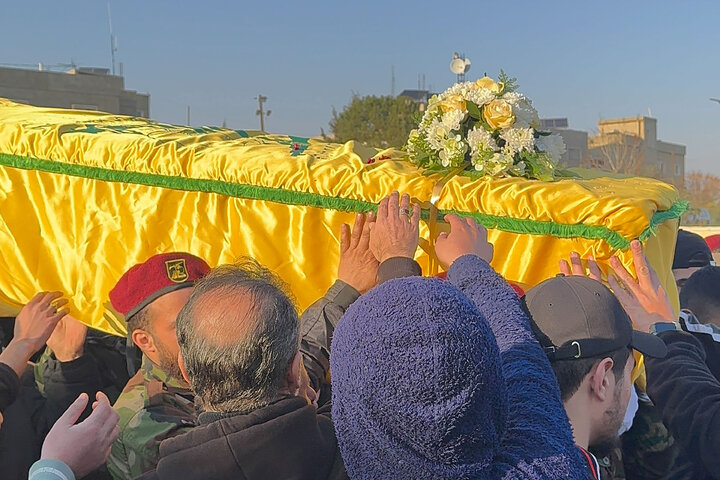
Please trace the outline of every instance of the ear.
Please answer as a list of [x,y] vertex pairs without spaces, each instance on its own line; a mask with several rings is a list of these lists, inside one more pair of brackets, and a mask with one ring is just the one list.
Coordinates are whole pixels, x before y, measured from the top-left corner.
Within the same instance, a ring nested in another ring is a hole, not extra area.
[[133,341],[137,346],[143,353],[154,353],[157,351],[157,347],[155,346],[153,337],[146,331],[141,329],[137,329],[132,332],[131,337]]
[[188,376],[186,366],[185,366],[181,351],[178,354],[178,365],[181,373],[184,380],[189,384],[191,383]]
[[299,351],[298,351],[293,358],[286,372],[285,377],[286,382],[287,386],[289,392],[295,392],[299,390],[301,386],[301,382],[300,378],[301,372],[301,355]]
[[612,390],[611,386],[614,385],[614,377],[612,370],[614,363],[612,359],[608,357],[603,359],[591,370],[590,387],[593,394],[599,401],[603,402],[612,395]]

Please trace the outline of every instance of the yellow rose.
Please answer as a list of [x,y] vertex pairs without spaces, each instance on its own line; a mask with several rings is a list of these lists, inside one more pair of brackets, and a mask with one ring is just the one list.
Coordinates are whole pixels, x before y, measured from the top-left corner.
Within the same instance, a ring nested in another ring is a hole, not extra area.
[[477,80],[476,80],[475,84],[476,88],[480,89],[482,88],[487,89],[496,94],[498,94],[503,90],[504,86],[504,82],[496,82],[492,79],[486,76]]
[[484,119],[493,130],[510,127],[515,121],[515,115],[514,115],[510,104],[503,100],[496,99],[483,107],[482,115]]
[[461,95],[451,95],[446,99],[438,104],[438,108],[444,113],[454,110],[459,110],[464,112],[467,110],[465,101]]

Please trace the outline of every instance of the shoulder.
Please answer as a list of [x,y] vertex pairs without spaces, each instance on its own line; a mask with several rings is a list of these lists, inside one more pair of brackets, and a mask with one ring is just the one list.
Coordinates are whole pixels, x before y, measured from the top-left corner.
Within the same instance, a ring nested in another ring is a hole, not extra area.
[[126,387],[120,395],[113,406],[114,410],[120,415],[119,424],[121,431],[146,408],[147,402],[147,391],[144,385],[140,384],[130,388]]

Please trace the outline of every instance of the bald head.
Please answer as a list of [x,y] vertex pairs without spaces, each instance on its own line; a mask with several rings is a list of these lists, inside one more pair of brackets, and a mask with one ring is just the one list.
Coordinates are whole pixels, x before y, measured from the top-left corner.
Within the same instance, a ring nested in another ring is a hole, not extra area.
[[250,334],[257,325],[262,313],[259,303],[247,289],[240,287],[211,290],[197,298],[193,311],[201,313],[192,316],[189,320],[193,325],[195,335],[202,337],[209,343],[219,347],[225,347],[240,342]]
[[276,399],[286,388],[286,373],[299,348],[299,322],[296,311],[284,284],[275,274],[251,259],[244,259],[233,265],[223,265],[215,269],[195,285],[193,292],[177,319],[177,330],[182,358],[190,384],[206,410],[222,412],[250,411],[268,404]]

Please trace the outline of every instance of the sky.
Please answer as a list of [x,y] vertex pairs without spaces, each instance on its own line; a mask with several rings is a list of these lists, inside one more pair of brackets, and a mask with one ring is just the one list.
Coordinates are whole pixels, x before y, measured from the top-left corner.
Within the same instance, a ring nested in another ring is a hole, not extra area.
[[[568,117],[571,128],[595,132],[598,120],[650,114],[658,120],[658,138],[687,146],[686,171],[700,170],[720,175],[719,133],[720,103],[710,102],[709,97],[720,97],[720,2],[622,1],[585,2],[569,1],[507,1],[443,2],[371,0],[361,2],[323,1],[291,2],[110,0],[113,28],[118,40],[117,61],[123,63],[126,88],[150,94],[150,117],[161,122],[185,124],[189,104],[193,126],[226,124],[237,129],[259,129],[256,95],[267,96],[266,108],[272,111],[264,126],[268,132],[312,137],[328,130],[333,108],[341,110],[354,95],[390,95],[394,65],[396,92],[418,88],[418,75],[424,75],[426,86],[441,92],[456,80],[448,68],[453,52],[463,53],[473,62],[467,78],[472,81],[486,73],[496,78],[501,68],[518,79],[519,91],[531,98],[541,117]],[[107,2],[100,0],[28,0],[23,2],[0,0],[0,64],[76,63],[82,66],[111,66]]]

